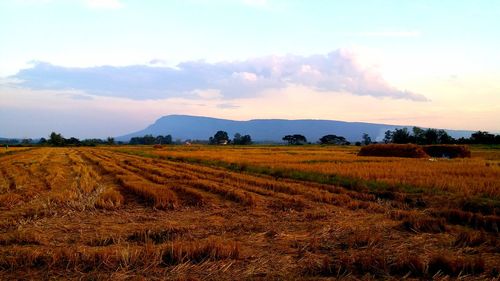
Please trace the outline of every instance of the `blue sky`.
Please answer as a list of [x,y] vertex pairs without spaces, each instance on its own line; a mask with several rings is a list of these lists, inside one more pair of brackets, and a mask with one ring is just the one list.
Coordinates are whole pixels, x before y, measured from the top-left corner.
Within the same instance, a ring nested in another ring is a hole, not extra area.
[[267,118],[305,118],[376,122],[460,129],[500,131],[500,14],[500,1],[353,1],[203,0],[168,1],[97,0],[4,0],[0,4],[0,136],[35,137],[55,129],[66,135],[101,137],[122,134],[141,128],[165,114],[189,114],[238,119]]

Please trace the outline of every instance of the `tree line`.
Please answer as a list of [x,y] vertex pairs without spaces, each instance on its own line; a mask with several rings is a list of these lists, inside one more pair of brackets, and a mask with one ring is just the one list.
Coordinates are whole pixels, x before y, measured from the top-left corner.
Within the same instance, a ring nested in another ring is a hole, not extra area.
[[[478,131],[474,133],[468,138],[463,137],[456,139],[452,137],[444,130],[440,129],[413,127],[410,131],[408,128],[397,128],[393,130],[386,130],[382,143],[392,143],[401,144],[412,143],[421,145],[442,144],[500,144],[500,135],[496,135],[485,131]],[[100,139],[97,138],[80,140],[74,137],[65,138],[59,133],[52,132],[47,139],[42,137],[37,143],[31,139],[1,139],[0,144],[7,145],[30,145],[34,144],[56,146],[90,146],[103,145],[126,144],[123,142],[115,142],[114,138]],[[220,130],[208,139],[208,144],[217,145],[231,144],[238,145],[249,145],[253,143],[251,136],[238,134],[237,132],[231,140],[227,132]],[[150,134],[140,137],[132,137],[127,144],[135,145],[173,144],[174,142],[171,135],[163,135],[154,136]],[[318,139],[317,144],[328,145],[352,145],[345,137],[332,134],[328,134]],[[290,145],[298,145],[309,144],[307,138],[301,134],[285,135],[282,140]],[[362,141],[355,142],[355,145],[366,145],[378,142],[373,142],[371,138],[367,133],[362,133]],[[197,141],[200,143],[207,143],[207,141]],[[179,139],[176,143],[182,143]]]
[[495,135],[485,131],[478,131],[474,133],[468,138],[463,137],[456,139],[452,137],[444,130],[432,129],[433,128],[424,129],[417,127],[413,127],[411,131],[406,128],[391,130],[386,130],[383,142],[386,143],[393,143],[400,144],[413,143],[422,145],[441,144],[500,144],[500,135]]
[[108,145],[114,145],[115,141],[113,137],[109,137],[105,140],[96,138],[91,139],[87,139],[81,140],[75,137],[65,138],[59,133],[52,132],[49,136],[48,139],[42,138],[39,140],[38,144],[43,145],[48,145],[60,147],[67,146],[85,146]]
[[171,135],[168,135],[164,136],[160,135],[155,137],[153,135],[149,134],[142,137],[132,137],[129,142],[129,144],[134,145],[142,145],[167,144],[171,144],[173,143]]
[[224,131],[217,131],[214,135],[214,136],[209,138],[208,143],[213,145],[218,144],[222,144],[223,145],[227,144],[242,145],[249,145],[253,143],[250,135],[241,135],[240,133],[236,133],[233,138],[232,141],[229,137],[228,133]]

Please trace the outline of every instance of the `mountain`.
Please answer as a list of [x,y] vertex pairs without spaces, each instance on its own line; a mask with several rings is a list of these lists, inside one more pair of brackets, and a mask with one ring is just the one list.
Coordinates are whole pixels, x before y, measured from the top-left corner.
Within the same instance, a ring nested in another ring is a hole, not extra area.
[[[219,130],[226,131],[231,138],[235,133],[239,133],[243,135],[249,134],[255,142],[282,142],[282,137],[289,134],[302,134],[311,142],[315,142],[321,137],[328,134],[333,134],[343,136],[348,140],[352,142],[361,140],[362,133],[368,133],[372,139],[379,141],[383,139],[385,131],[406,127],[410,129],[413,126],[403,126],[357,122],[349,122],[329,120],[315,120],[311,119],[297,120],[273,119],[258,119],[246,121],[238,121],[197,116],[179,115],[169,115],[160,118],[153,124],[143,130],[126,135],[114,138],[119,141],[128,141],[133,137],[149,134],[156,136],[159,135],[172,135],[173,139],[178,139],[207,140]],[[445,130],[452,136],[456,138],[463,137],[469,137],[472,131]]]

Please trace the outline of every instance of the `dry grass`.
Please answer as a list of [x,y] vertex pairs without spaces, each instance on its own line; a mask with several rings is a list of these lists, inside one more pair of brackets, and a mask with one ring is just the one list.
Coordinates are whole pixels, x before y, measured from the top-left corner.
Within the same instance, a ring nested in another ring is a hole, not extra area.
[[445,220],[441,219],[431,218],[423,216],[410,216],[402,221],[401,227],[405,229],[411,231],[419,232],[434,233],[439,233],[445,231]]
[[191,146],[187,147],[179,146],[167,146],[163,149],[153,150],[142,147],[138,148],[128,147],[115,149],[138,154],[149,154],[163,158],[210,165],[230,167],[239,170],[278,175],[288,173],[298,177],[302,176],[322,180],[331,175],[339,176],[359,180],[380,182],[392,186],[410,186],[415,190],[420,190],[432,192],[439,191],[456,193],[462,196],[472,197],[481,196],[500,198],[500,157],[496,156],[496,150],[472,149],[472,159],[436,159],[430,162],[428,158],[416,159],[411,159],[384,157],[370,157],[356,156],[359,148],[351,147],[272,147],[223,147]]
[[[140,148],[127,147],[129,153],[118,152],[108,148],[44,148],[22,151],[1,157],[0,175],[0,275],[6,279],[87,279],[108,280],[137,278],[178,280],[291,279],[317,279],[323,277],[397,279],[407,277],[424,279],[453,277],[483,279],[498,278],[498,209],[495,205],[496,183],[496,166],[477,166],[486,163],[493,163],[497,158],[481,152],[484,158],[459,159],[433,162],[421,159],[358,157],[354,148],[292,147],[255,147],[243,148],[200,146],[182,147],[164,146],[155,149],[144,146]],[[415,193],[410,188],[398,188],[389,185],[381,190],[365,183],[367,173],[373,173],[375,182],[413,185],[417,182],[403,175],[411,166],[415,177],[428,176],[421,186],[427,192]],[[451,188],[441,182],[463,172],[468,167],[474,167],[462,181],[477,180],[490,188],[471,186],[472,191],[464,191],[459,187]],[[329,175],[332,168],[358,180],[358,185],[319,181],[306,175]],[[383,177],[384,169],[392,169]]]
[[99,208],[108,209],[110,210],[118,208],[122,205],[124,201],[124,197],[123,196],[120,192],[114,189],[108,189],[100,194],[97,199],[95,205]]

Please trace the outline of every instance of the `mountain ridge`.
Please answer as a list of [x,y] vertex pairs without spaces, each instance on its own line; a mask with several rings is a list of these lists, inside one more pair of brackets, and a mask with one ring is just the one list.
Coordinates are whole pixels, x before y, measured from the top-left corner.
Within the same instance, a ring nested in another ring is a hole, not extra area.
[[[282,137],[289,134],[302,134],[311,142],[315,142],[321,137],[328,134],[333,134],[343,136],[348,140],[352,142],[361,140],[362,134],[367,132],[373,140],[379,141],[383,139],[385,131],[405,127],[410,129],[414,126],[408,125],[396,125],[361,122],[354,122],[320,119],[254,119],[243,121],[201,116],[173,114],[160,117],[152,124],[142,130],[116,137],[117,141],[128,141],[133,137],[142,136],[149,134],[156,136],[159,135],[172,135],[173,139],[190,140],[208,140],[209,137],[214,135],[216,131],[221,130],[226,131],[231,138],[236,132],[243,135],[249,134],[255,142],[282,142]],[[469,137],[473,131],[461,130],[453,130],[445,129],[453,138],[465,137]]]

